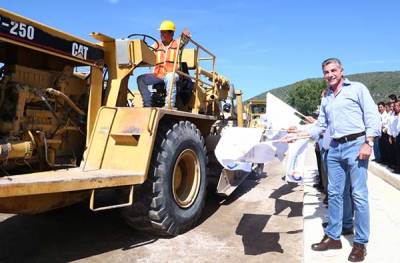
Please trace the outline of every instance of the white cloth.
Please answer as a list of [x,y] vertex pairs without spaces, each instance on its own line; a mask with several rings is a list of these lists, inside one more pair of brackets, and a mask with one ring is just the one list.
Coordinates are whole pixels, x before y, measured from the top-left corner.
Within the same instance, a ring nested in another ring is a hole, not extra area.
[[262,114],[261,116],[260,114],[260,122],[266,129],[270,129],[272,128],[272,124],[268,119],[266,114]]
[[400,116],[398,116],[397,119],[398,119],[396,128],[397,134],[397,136],[400,132]]
[[288,156],[286,169],[286,173],[285,175],[286,181],[291,182],[300,183],[303,181],[304,173],[305,150],[307,146],[309,139],[300,139],[291,144],[288,151]]
[[388,120],[387,131],[388,135],[395,137],[397,134],[397,124],[398,118],[394,113],[390,113]]
[[287,131],[283,130],[276,130],[268,129],[270,130],[266,130],[265,135],[267,140],[266,140],[268,143],[268,140],[273,141],[272,146],[274,147],[275,151],[275,157],[282,161],[285,156],[285,154],[287,151],[289,147],[287,143],[277,141],[286,135],[287,135]]
[[393,115],[391,120],[390,127],[391,136],[396,137],[399,133],[398,125],[399,119],[399,117],[395,115]]
[[241,158],[255,145],[260,142],[263,132],[263,128],[251,128],[231,127],[227,127],[222,130],[221,137],[216,147],[215,151],[215,155],[220,164],[226,169],[231,170],[236,170],[251,171],[252,164],[248,162],[241,161]]
[[287,132],[277,132],[272,135],[267,133],[266,137],[262,138],[264,130],[263,128],[252,128],[228,127],[223,129],[220,139],[216,147],[215,152],[216,157],[219,162],[225,169],[232,170],[241,170],[250,172],[253,163],[269,163],[276,157],[282,159],[288,148],[286,143],[284,143],[273,141],[261,141],[269,138],[270,135],[275,140],[284,136]]
[[291,126],[298,125],[302,120],[294,114],[298,111],[293,108],[278,98],[273,95],[269,92],[266,96],[266,116],[268,116],[268,120],[272,125],[272,129],[286,129]]
[[389,125],[390,113],[385,111],[381,116],[382,122],[382,133],[384,133],[388,134]]
[[381,116],[382,128],[387,128],[389,115],[385,110],[384,112],[380,114]]
[[[225,169],[232,170],[242,170],[250,172],[252,163],[268,163],[277,158],[282,161],[289,147],[287,143],[283,143],[276,141],[288,133],[282,130],[292,126],[297,126],[302,120],[295,115],[296,110],[270,93],[267,93],[266,114],[261,116],[260,120],[264,128],[246,128],[234,127],[224,128],[222,133],[221,138],[216,147],[215,152],[216,157],[219,162]],[[262,136],[265,129],[265,137]]]

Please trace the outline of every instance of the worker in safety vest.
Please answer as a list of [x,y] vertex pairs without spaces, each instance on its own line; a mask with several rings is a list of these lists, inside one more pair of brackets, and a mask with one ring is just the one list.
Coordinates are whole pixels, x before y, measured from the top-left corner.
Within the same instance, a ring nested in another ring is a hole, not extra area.
[[[169,91],[172,81],[171,107],[175,107],[176,97],[176,82],[178,79],[178,74],[174,73],[174,62],[179,45],[178,41],[173,39],[175,30],[176,30],[175,25],[172,21],[166,20],[161,23],[159,28],[161,40],[158,43],[158,47],[155,51],[156,57],[156,64],[153,73],[145,74],[138,76],[137,80],[138,88],[141,94],[143,101],[143,107],[151,107],[152,105],[151,93],[148,87],[150,85],[155,85],[164,82],[166,89],[168,98]],[[169,102],[165,101],[165,106],[167,106]],[[183,33],[189,34],[187,31]]]

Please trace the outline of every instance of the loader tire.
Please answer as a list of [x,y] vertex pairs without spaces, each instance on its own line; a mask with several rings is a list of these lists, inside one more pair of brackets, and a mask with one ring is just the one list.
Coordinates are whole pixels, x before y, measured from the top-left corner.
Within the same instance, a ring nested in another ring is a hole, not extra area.
[[172,236],[180,234],[187,231],[195,225],[201,214],[204,206],[206,194],[206,170],[207,158],[204,140],[196,126],[188,121],[181,121],[178,123],[160,123],[160,127],[157,135],[149,172],[149,176],[145,183],[135,193],[134,200],[134,204],[130,207],[124,209],[123,214],[129,225],[137,229],[146,231],[157,235]]

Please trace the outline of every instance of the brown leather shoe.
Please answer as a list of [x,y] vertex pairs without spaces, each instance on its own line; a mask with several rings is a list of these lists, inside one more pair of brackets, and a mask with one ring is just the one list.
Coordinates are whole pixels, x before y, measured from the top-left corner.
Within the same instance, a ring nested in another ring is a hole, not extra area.
[[367,254],[365,245],[354,242],[352,250],[348,258],[349,261],[354,262],[358,262],[363,261],[366,255]]
[[312,250],[317,251],[325,251],[331,249],[341,249],[342,247],[342,245],[341,240],[335,240],[331,238],[326,235],[324,235],[324,236],[320,243],[316,243],[311,246]]

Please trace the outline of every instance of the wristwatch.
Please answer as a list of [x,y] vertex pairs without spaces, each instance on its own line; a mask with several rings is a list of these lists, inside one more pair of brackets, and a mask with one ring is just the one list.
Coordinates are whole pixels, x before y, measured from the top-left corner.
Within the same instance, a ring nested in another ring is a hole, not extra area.
[[365,143],[366,144],[370,146],[372,149],[374,145],[374,142],[372,141],[366,140]]

